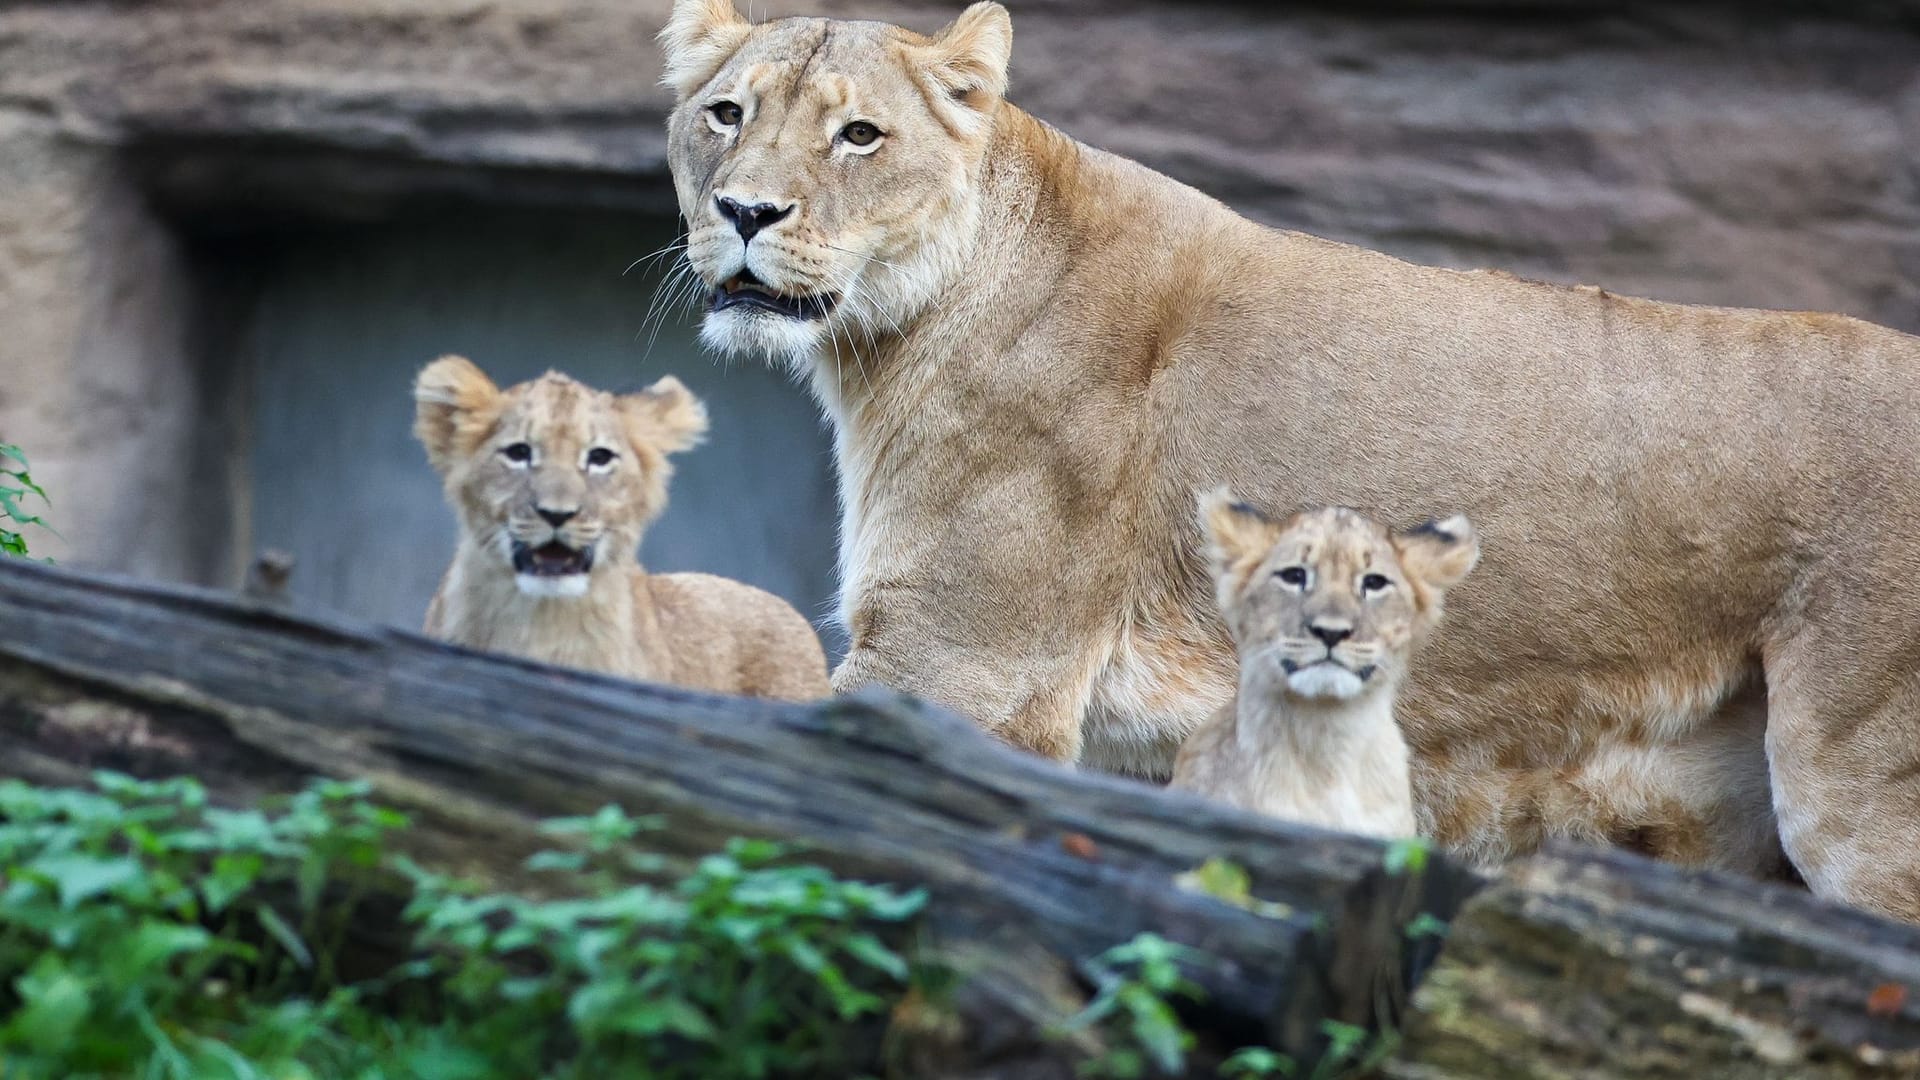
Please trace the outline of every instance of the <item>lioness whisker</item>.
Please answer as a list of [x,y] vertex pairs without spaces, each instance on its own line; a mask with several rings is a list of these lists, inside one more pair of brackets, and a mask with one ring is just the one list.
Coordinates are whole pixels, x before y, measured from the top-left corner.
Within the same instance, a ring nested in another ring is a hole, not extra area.
[[635,268],[675,251],[685,251],[688,246],[688,237],[684,233],[668,244],[648,255],[644,255],[630,263],[622,272],[623,277],[631,273]]

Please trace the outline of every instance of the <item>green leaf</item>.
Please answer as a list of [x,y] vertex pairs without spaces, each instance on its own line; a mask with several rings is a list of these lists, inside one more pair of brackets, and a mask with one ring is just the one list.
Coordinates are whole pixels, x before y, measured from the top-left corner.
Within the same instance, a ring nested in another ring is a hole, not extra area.
[[619,1007],[628,1000],[628,992],[625,986],[610,982],[600,982],[586,985],[572,994],[568,1002],[567,1016],[582,1038],[590,1041],[601,1037],[615,1028],[621,1019]]
[[888,889],[873,889],[866,910],[868,916],[877,920],[894,922],[903,921],[918,913],[927,901],[928,895],[924,889],[917,889],[904,893],[896,893]]
[[200,882],[200,892],[210,914],[218,914],[225,910],[235,899],[246,892],[260,878],[265,866],[265,859],[261,854],[253,852],[239,853],[228,852],[217,856],[214,860],[211,872]]
[[323,853],[311,852],[302,860],[297,872],[296,881],[298,899],[303,911],[310,912],[317,910],[328,880],[329,861]]
[[1354,1025],[1331,1020],[1322,1020],[1320,1030],[1330,1041],[1324,1059],[1334,1063],[1343,1063],[1352,1059],[1368,1040],[1367,1029]]
[[1297,1074],[1298,1065],[1290,1056],[1262,1047],[1246,1047],[1235,1051],[1221,1066],[1221,1075],[1229,1080],[1241,1080],[1241,1078],[1277,1077],[1290,1078]]
[[541,851],[527,859],[525,865],[528,870],[539,872],[578,872],[585,869],[588,860],[584,854],[575,852]]
[[62,906],[70,909],[87,900],[123,887],[140,880],[145,870],[137,860],[129,858],[104,858],[78,854],[43,857],[26,866],[27,873],[42,876],[51,881],[58,892]]
[[1424,938],[1445,938],[1451,929],[1445,921],[1430,913],[1422,912],[1407,923],[1404,929],[1405,936],[1412,940],[1420,940]]
[[1431,842],[1419,837],[1393,839],[1388,843],[1384,856],[1384,867],[1389,874],[1398,875],[1405,873],[1420,874],[1424,872],[1431,852]]
[[908,966],[905,960],[870,933],[857,933],[848,937],[841,946],[847,954],[868,967],[880,971],[898,981],[905,981],[908,975]]
[[272,907],[262,906],[255,912],[262,926],[302,969],[311,968],[313,961],[311,953],[296,931]]
[[1163,1000],[1142,996],[1128,1006],[1132,1016],[1131,1026],[1134,1036],[1160,1071],[1168,1075],[1179,1075],[1184,1071],[1185,1052],[1195,1039],[1181,1024],[1176,1013]]
[[1201,893],[1237,906],[1245,906],[1250,898],[1250,877],[1246,870],[1236,863],[1221,857],[1212,857],[1196,869],[1177,876],[1175,882],[1181,888]]
[[23,1004],[7,1026],[37,1052],[50,1055],[62,1053],[73,1044],[82,1024],[92,1011],[92,994],[86,981],[68,970],[56,957],[49,955],[31,972],[15,983]]
[[155,967],[182,953],[201,951],[212,943],[212,935],[199,926],[189,926],[148,920],[132,935],[123,958],[132,970],[142,970]]

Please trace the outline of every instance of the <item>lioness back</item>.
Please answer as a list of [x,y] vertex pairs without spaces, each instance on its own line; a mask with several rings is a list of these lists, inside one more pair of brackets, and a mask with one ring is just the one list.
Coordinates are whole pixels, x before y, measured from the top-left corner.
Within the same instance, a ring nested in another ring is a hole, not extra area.
[[709,574],[689,572],[649,575],[647,579],[663,636],[674,643],[672,682],[680,685],[705,687],[756,696],[792,700],[812,700],[830,695],[825,655],[812,625],[786,601],[753,586]]

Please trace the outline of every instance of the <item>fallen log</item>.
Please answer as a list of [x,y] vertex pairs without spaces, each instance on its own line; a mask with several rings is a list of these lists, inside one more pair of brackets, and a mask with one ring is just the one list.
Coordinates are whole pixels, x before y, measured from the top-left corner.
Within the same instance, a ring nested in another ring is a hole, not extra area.
[[1802,890],[1672,867],[1619,852],[1591,852],[1560,848],[1522,862],[1464,906],[1444,949],[1418,991],[1398,1054],[1385,1071],[1397,1080],[1487,1080],[1491,1078],[1633,1078],[1637,1080],[1768,1080],[1920,1076],[1920,929],[1819,900]]
[[[946,1045],[952,1070],[1018,1058],[1064,1065],[1067,1050],[1034,1039],[1085,1001],[1088,960],[1146,930],[1201,950],[1192,974],[1207,994],[1191,1021],[1216,1048],[1261,1041],[1303,1056],[1314,1054],[1324,1019],[1368,1025],[1382,1020],[1423,961],[1402,927],[1418,913],[1448,920],[1480,879],[1437,858],[1421,874],[1387,872],[1380,843],[1265,821],[1130,781],[1064,770],[1000,746],[952,715],[896,695],[863,695],[807,706],[725,699],[473,653],[392,629],[291,610],[281,603],[90,576],[8,560],[0,563],[0,756],[5,773],[42,783],[80,783],[96,767],[150,776],[195,774],[218,800],[237,802],[292,789],[312,775],[370,779],[380,800],[411,813],[419,858],[499,885],[517,882],[539,818],[585,813],[609,802],[669,820],[654,842],[667,855],[703,854],[739,834],[802,842],[811,859],[847,874],[928,888],[925,947],[965,979],[955,1005],[967,1026]],[[1177,885],[1175,877],[1214,857],[1240,864],[1264,905],[1259,914]]]

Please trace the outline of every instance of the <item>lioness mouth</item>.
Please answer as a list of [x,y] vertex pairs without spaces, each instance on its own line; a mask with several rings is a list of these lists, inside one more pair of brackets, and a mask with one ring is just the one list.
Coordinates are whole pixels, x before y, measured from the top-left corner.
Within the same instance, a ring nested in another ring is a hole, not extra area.
[[716,312],[743,305],[769,311],[785,317],[806,320],[826,317],[836,303],[836,298],[830,295],[812,296],[789,296],[776,293],[749,271],[743,271],[714,289],[709,310]]
[[517,542],[513,546],[512,561],[516,573],[538,577],[559,577],[587,573],[593,565],[593,552],[591,548],[575,549],[555,540],[537,547]]

